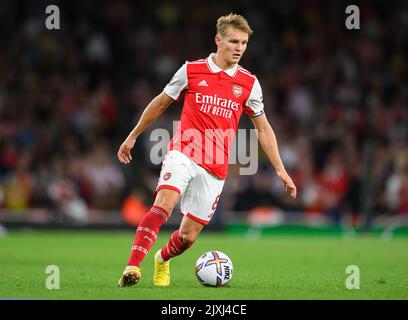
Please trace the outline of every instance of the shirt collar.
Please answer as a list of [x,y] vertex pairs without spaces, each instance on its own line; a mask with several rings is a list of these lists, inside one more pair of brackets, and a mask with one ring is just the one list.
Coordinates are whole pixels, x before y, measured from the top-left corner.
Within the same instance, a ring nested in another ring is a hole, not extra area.
[[210,70],[214,73],[220,72],[223,71],[231,77],[233,77],[235,74],[237,70],[238,65],[237,64],[233,67],[227,70],[223,70],[216,65],[213,60],[214,53],[212,53],[208,56],[207,60]]

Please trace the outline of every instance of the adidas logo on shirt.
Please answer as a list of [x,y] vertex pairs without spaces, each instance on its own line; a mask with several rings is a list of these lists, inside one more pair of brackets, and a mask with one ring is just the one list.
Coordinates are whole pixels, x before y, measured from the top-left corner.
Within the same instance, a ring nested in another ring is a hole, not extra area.
[[203,80],[197,85],[200,86],[208,86],[207,82],[204,80]]

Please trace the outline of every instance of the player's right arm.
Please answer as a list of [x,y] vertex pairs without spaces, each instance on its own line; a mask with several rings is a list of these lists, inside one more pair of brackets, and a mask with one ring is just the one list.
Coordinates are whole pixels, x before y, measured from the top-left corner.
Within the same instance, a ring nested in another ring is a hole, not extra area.
[[122,163],[127,164],[132,160],[131,151],[135,144],[136,140],[140,134],[156,120],[168,107],[174,100],[174,99],[164,92],[155,97],[148,105],[142,114],[140,119],[137,124],[133,129],[128,136],[121,145],[119,149],[117,154],[118,158]]
[[187,88],[187,69],[186,64],[183,64],[181,68],[176,72],[169,83],[167,84],[162,93],[155,97],[149,104],[144,111],[138,123],[119,148],[117,156],[122,163],[128,164],[132,159],[130,151],[135,146],[135,142],[139,135],[159,117],[167,108],[172,102],[178,99],[182,91]]

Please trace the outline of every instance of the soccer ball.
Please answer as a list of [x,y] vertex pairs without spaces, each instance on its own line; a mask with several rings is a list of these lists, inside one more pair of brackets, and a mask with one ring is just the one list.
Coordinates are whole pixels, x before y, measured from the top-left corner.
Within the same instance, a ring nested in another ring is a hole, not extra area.
[[231,279],[233,275],[233,265],[230,258],[224,253],[219,251],[209,251],[200,256],[196,263],[195,268],[195,273],[197,278],[201,284],[208,286],[217,286],[217,287],[226,285]]

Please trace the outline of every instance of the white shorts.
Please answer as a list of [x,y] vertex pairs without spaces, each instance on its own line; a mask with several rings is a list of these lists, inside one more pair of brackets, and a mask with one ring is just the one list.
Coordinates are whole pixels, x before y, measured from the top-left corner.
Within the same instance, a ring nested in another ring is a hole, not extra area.
[[181,198],[180,208],[182,214],[196,221],[206,225],[211,219],[216,209],[225,181],[217,178],[209,173],[203,168],[198,165],[188,157],[182,153],[176,150],[171,150],[166,155],[163,161],[158,185],[156,189],[155,194],[161,189],[168,189],[176,191],[180,194]]

